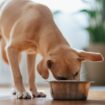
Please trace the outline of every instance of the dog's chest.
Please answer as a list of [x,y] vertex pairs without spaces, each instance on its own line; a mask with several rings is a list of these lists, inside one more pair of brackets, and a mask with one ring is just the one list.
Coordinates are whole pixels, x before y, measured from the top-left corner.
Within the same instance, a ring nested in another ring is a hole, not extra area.
[[30,48],[26,50],[27,54],[35,54],[36,52],[36,48]]

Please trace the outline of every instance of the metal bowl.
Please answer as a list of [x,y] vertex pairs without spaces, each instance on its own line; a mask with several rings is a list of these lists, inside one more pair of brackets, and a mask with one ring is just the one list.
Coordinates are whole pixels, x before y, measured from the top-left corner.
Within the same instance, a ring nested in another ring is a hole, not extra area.
[[51,94],[53,98],[54,99],[58,99],[56,100],[60,99],[65,100],[65,99],[70,100],[86,100],[87,98],[90,85],[92,82],[84,81],[75,81],[71,80],[73,81],[69,80],[61,80],[57,81],[50,81],[50,85],[51,89],[49,90],[51,90]]

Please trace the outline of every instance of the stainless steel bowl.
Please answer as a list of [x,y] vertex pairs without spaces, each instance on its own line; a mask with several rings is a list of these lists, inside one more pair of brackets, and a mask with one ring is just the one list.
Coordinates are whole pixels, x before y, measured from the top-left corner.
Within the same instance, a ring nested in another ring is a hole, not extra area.
[[51,90],[51,94],[54,100],[55,99],[61,99],[66,100],[64,99],[75,100],[86,100],[87,98],[90,85],[92,82],[84,81],[78,81],[64,80],[60,80],[58,81],[50,81]]

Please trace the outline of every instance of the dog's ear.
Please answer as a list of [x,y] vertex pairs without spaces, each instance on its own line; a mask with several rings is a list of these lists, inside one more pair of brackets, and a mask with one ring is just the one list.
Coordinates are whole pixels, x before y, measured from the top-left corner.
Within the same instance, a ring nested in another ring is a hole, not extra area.
[[49,75],[48,66],[47,68],[46,62],[47,61],[43,60],[38,64],[37,69],[39,73],[44,79],[48,79]]
[[91,52],[80,51],[82,52],[79,52],[79,59],[82,61],[86,60],[89,61],[103,61],[104,59],[105,58],[101,55],[103,54]]

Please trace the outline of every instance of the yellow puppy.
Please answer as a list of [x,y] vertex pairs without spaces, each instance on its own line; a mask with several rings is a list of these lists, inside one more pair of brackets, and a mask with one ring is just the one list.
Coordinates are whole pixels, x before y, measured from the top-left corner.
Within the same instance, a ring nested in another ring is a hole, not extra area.
[[77,51],[70,47],[68,43],[64,38],[62,34],[59,30],[54,22],[53,17],[51,12],[46,6],[32,2],[31,0],[7,0],[1,5],[0,16],[0,31],[2,55],[5,61],[9,63],[11,71],[12,71],[14,80],[15,87],[17,91],[17,97],[20,98],[30,98],[30,96],[26,91],[23,85],[22,77],[20,72],[19,63],[19,57],[22,51],[26,51],[27,55],[27,62],[29,79],[30,92],[31,91],[33,96],[44,96],[43,92],[42,94],[38,93],[36,87],[34,79],[35,79],[35,70],[34,72],[35,64],[35,58],[37,53],[40,53],[43,57],[42,61],[38,64],[38,71],[42,76],[43,78],[47,79],[49,75],[48,69],[50,70],[56,79],[63,80],[72,79],[79,80],[79,76],[81,64],[81,62],[85,60],[94,61],[102,61],[103,59],[102,55],[98,53],[87,52],[81,51]]

